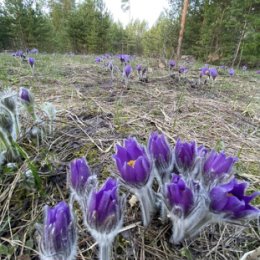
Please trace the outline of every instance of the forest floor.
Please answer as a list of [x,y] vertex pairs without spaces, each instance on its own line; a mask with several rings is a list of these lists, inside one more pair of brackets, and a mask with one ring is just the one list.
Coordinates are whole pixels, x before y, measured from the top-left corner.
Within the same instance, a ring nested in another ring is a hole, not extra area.
[[[238,71],[234,77],[229,77],[226,72],[222,71],[214,84],[196,85],[184,78],[179,79],[167,76],[169,72],[159,64],[157,60],[136,58],[133,62],[134,67],[139,62],[149,66],[148,83],[139,82],[136,73],[132,75],[127,89],[120,79],[111,84],[109,72],[95,62],[95,56],[59,55],[36,55],[35,75],[32,76],[29,66],[8,54],[0,54],[0,90],[9,87],[18,92],[21,86],[30,88],[38,105],[47,101],[53,103],[57,110],[57,116],[55,134],[37,148],[23,137],[19,138],[19,144],[29,157],[19,165],[18,169],[6,171],[0,175],[0,259],[14,259],[21,260],[38,259],[35,227],[35,223],[42,223],[42,211],[44,204],[53,205],[62,200],[68,201],[69,193],[66,180],[67,168],[70,161],[77,157],[86,156],[92,170],[102,180],[117,172],[112,158],[115,143],[119,142],[131,135],[136,137],[141,143],[146,144],[150,133],[155,130],[164,133],[173,146],[179,136],[183,140],[193,140],[210,148],[224,149],[229,156],[239,156],[239,161],[234,168],[238,179],[250,182],[249,192],[259,190],[260,184],[259,172],[260,144],[259,122],[260,108],[260,76],[253,71]],[[145,230],[140,222],[140,211],[137,203],[133,205],[128,204],[124,224],[127,229],[116,238],[113,249],[113,260],[126,259],[156,260],[161,259],[176,260],[180,259],[237,260],[245,253],[260,246],[259,222],[251,221],[242,226],[233,226],[226,224],[212,225],[205,229],[194,239],[186,241],[176,247],[169,243],[171,228],[170,223],[162,224],[155,215],[150,226]],[[78,224],[79,234],[79,242],[78,259],[97,259],[97,247],[80,220]],[[26,177],[25,173],[30,162],[34,163],[41,180],[39,191]],[[193,63],[186,77],[195,80],[199,73],[200,64]],[[23,125],[29,128],[31,123],[22,113]],[[259,206],[260,200],[256,199],[254,203]],[[75,212],[80,215],[78,207]]]

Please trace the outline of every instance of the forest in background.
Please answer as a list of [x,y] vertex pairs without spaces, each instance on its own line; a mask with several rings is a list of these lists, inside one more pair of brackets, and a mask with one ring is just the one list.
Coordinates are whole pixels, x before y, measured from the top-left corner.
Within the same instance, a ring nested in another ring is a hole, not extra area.
[[[72,52],[77,54],[104,53],[108,52],[117,53],[124,53],[154,57],[163,57],[167,59],[174,57],[178,39],[182,4],[183,0],[169,0],[169,7],[159,18],[156,24],[150,29],[145,21],[133,20],[124,28],[122,24],[113,20],[112,16],[108,11],[102,0],[85,0],[76,4],[75,0],[55,0],[51,1],[37,0],[5,0],[0,6],[0,50],[10,50],[38,48],[42,52],[56,52],[65,53]],[[182,55],[192,55],[197,59],[210,63],[237,66],[245,64],[251,67],[260,67],[260,13],[259,8],[260,0],[190,0],[182,48]]]

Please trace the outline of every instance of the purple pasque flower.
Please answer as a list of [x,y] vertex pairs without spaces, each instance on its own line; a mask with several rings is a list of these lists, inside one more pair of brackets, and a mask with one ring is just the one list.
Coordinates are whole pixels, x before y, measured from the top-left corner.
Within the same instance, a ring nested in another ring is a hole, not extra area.
[[143,74],[142,69],[143,71],[143,68],[141,64],[138,64],[136,67],[136,69],[138,73],[139,79],[142,80]]
[[124,54],[120,54],[121,55],[118,55],[119,58],[122,64],[123,63],[125,62],[125,55]]
[[234,76],[235,74],[235,70],[232,68],[230,68],[229,71],[228,71],[230,76]]
[[199,74],[200,78],[204,76],[209,76],[210,74],[209,68],[207,67],[202,67],[200,70],[200,76]]
[[39,120],[39,119],[36,113],[35,112],[34,104],[34,100],[33,96],[29,90],[29,89],[22,87],[21,87],[19,91],[19,97],[21,102],[25,107],[29,114],[31,115],[35,122]]
[[33,49],[29,51],[29,53],[34,54],[38,54],[39,52],[40,51],[36,48],[33,48]]
[[255,74],[260,74],[260,70],[259,70],[255,72],[257,73]]
[[117,145],[116,148],[116,153],[113,157],[115,160],[117,167],[125,185],[136,195],[140,203],[142,215],[143,224],[145,227],[149,225],[155,206],[155,200],[153,191],[151,186],[153,178],[153,167],[152,163],[149,158],[144,147],[139,144],[135,138],[129,138],[124,140],[123,146]]
[[130,137],[124,140],[123,146],[116,145],[116,153],[113,157],[116,163],[119,172],[122,178],[126,184],[131,186],[138,187],[146,185],[150,178],[151,177],[152,165],[146,152],[144,147],[138,143],[135,138]]
[[178,172],[183,174],[184,173],[191,173],[194,169],[196,165],[197,157],[198,153],[197,146],[195,141],[189,142],[182,142],[178,139],[175,146],[174,151],[175,166]]
[[187,215],[190,211],[193,205],[194,200],[192,191],[191,190],[186,184],[184,180],[182,179],[180,175],[174,174],[173,174],[171,182],[166,184],[165,187],[165,195],[168,207],[173,211],[175,215],[183,216],[183,217]]
[[187,73],[188,72],[188,68],[187,68],[183,66],[182,65],[179,69],[179,74]]
[[118,56],[122,64],[125,63],[125,64],[129,62],[130,60],[130,55],[126,54],[119,54]]
[[149,138],[148,145],[148,150],[150,154],[154,161],[157,172],[162,182],[164,182],[164,178],[167,181],[170,177],[170,173],[172,172],[173,168],[173,152],[164,134],[159,134],[156,132],[152,132]]
[[76,225],[73,215],[70,208],[66,202],[62,201],[52,208],[46,206],[44,213],[44,223],[42,227],[38,226],[39,231],[40,235],[39,242],[39,246],[40,256],[42,260],[51,260],[55,259],[64,260],[75,260],[77,242]]
[[178,244],[186,238],[195,236],[204,226],[208,224],[211,219],[207,205],[205,201],[206,196],[202,193],[201,195],[200,185],[193,181],[188,181],[183,178],[182,175],[177,174],[173,174],[171,182],[165,184],[164,187],[163,196],[164,206],[163,210],[166,210],[166,214],[170,219],[172,223],[172,234],[170,240],[173,244]]
[[204,174],[210,175],[214,175],[214,177],[220,176],[224,174],[229,174],[231,171],[233,166],[238,160],[238,158],[234,157],[227,157],[224,152],[218,153],[215,151],[213,150],[207,154],[203,167],[203,170]]
[[209,71],[209,73],[213,80],[215,80],[218,75],[218,72],[216,68],[210,68]]
[[85,204],[85,208],[83,211],[84,215],[84,223],[88,228],[92,235],[96,240],[99,245],[100,249],[99,258],[101,260],[106,259],[110,259],[111,249],[114,238],[118,234],[121,227],[123,223],[123,207],[124,199],[118,197],[118,181],[112,178],[108,178],[101,188],[99,190],[93,189],[90,195]]
[[29,89],[22,87],[21,87],[19,91],[19,97],[22,102],[23,103],[27,105],[31,105],[35,102],[34,101],[33,97],[30,91],[29,90]]
[[89,181],[91,176],[91,172],[89,167],[85,158],[77,158],[70,162],[69,181],[70,187],[72,191],[80,203],[81,198],[85,196],[86,196],[87,190],[87,185],[90,184]]
[[86,216],[86,222],[89,227],[97,232],[101,234],[108,234],[118,228],[119,224],[121,228],[122,222],[122,207],[121,202],[118,196],[118,181],[112,178],[108,178],[102,187],[98,190],[93,189],[88,199],[85,212]]
[[173,69],[174,68],[176,64],[175,60],[171,60],[173,59],[169,60],[169,65],[170,69]]
[[136,67],[136,69],[138,72],[139,74],[142,70],[142,65],[140,64],[139,63]]
[[102,58],[98,57],[96,57],[95,60],[96,63],[98,63],[102,62]]
[[205,157],[208,152],[208,149],[204,147],[206,146],[202,145],[198,147],[197,148],[197,153],[198,157],[202,158],[206,158]]
[[249,204],[255,197],[260,195],[260,192],[255,192],[250,195],[244,195],[246,189],[248,185],[246,182],[238,183],[236,179],[234,178],[228,183],[216,186],[211,190],[209,195],[211,200],[210,204],[210,208],[214,213],[218,214],[222,213],[224,219],[235,219],[255,217],[260,215],[260,210]]
[[16,57],[22,57],[23,55],[23,51],[22,50],[18,50],[15,54]]
[[129,77],[132,71],[132,69],[131,65],[127,64],[124,68],[124,75],[126,78],[130,78]]
[[29,65],[33,68],[35,63],[35,59],[31,57],[29,57],[28,60]]

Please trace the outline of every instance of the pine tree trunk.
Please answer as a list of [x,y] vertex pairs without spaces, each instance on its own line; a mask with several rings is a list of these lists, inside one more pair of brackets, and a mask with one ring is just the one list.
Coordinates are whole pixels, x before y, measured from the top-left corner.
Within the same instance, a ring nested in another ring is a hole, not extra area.
[[[236,61],[239,53],[240,52],[240,57],[238,64],[238,68],[239,66],[241,61],[242,55],[242,49],[241,52],[240,51],[241,47],[241,45],[243,42],[244,37],[246,33],[247,27],[247,19],[245,18],[243,29],[240,35],[239,41],[237,45],[236,52],[235,50],[234,57],[232,63],[232,67],[234,67]],[[249,15],[252,9],[252,3],[249,7],[247,14],[248,15]]]
[[234,56],[232,63],[232,67],[234,67],[235,62],[237,59],[238,53],[239,55],[240,47],[242,42],[246,31],[247,21],[245,21],[243,29],[240,36],[239,41],[237,45],[237,46]]
[[185,28],[186,18],[188,8],[189,4],[189,0],[184,0],[183,5],[181,19],[181,26],[179,34],[177,50],[176,55],[176,65],[177,65],[180,58],[182,42]]

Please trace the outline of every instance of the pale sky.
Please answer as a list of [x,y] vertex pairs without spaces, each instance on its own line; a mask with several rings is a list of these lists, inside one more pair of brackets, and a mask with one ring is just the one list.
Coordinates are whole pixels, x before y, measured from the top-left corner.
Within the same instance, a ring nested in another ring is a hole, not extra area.
[[[156,21],[164,10],[164,9],[168,7],[168,0],[129,0],[131,4],[131,18],[134,19],[138,19],[142,21],[145,20],[148,22],[149,27],[151,27]],[[120,21],[125,27],[129,21],[129,15],[128,11],[124,13],[121,8],[121,0],[103,0],[107,8],[110,12],[112,15],[115,22]],[[4,2],[4,0],[0,0],[0,4]],[[82,2],[82,0],[77,0],[77,2]]]
[[[131,18],[134,19],[145,20],[149,23],[148,24],[150,28],[156,21],[160,15],[163,10],[168,7],[168,0],[130,0],[131,6]],[[122,22],[123,26],[127,24],[129,20],[129,13],[127,12],[124,13],[121,8],[121,0],[104,0],[104,4],[105,3],[108,10],[109,10],[113,17],[114,21],[118,21]]]

